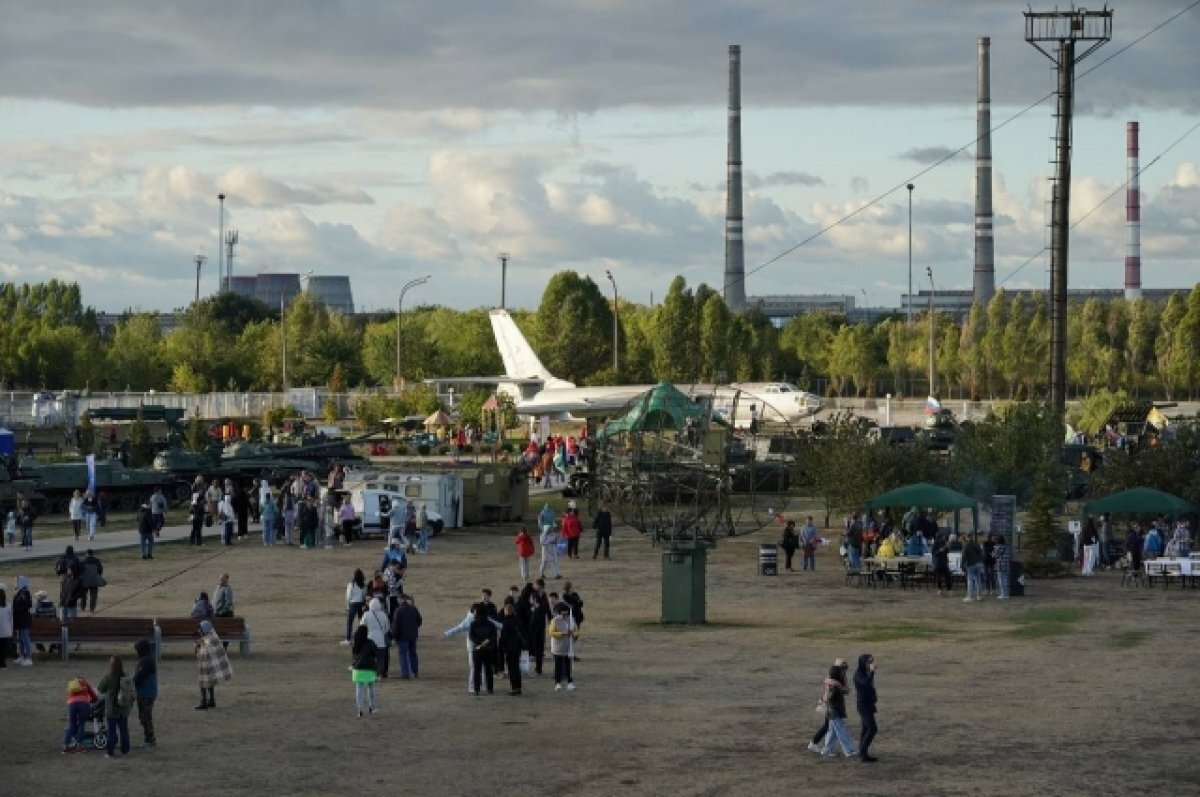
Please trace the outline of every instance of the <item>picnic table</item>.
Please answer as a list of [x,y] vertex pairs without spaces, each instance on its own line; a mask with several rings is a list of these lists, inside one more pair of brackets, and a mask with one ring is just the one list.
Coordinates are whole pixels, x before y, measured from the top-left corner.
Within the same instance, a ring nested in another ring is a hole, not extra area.
[[1200,577],[1200,557],[1194,556],[1187,558],[1161,558],[1145,560],[1143,566],[1148,584],[1152,586],[1154,578],[1163,578],[1164,588],[1168,588],[1173,579],[1178,581],[1181,587],[1195,586],[1196,577]]

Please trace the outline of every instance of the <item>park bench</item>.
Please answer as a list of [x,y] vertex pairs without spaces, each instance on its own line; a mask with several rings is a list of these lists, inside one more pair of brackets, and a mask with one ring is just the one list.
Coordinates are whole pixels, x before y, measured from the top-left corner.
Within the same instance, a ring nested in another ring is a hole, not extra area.
[[1176,580],[1184,587],[1185,582],[1182,572],[1182,565],[1178,562],[1165,562],[1151,561],[1144,563],[1148,585],[1153,586],[1154,578],[1163,578],[1164,588],[1169,588],[1171,581]]
[[[196,642],[199,638],[199,620],[190,617],[159,619],[154,623],[154,639],[160,656],[163,644],[183,642]],[[250,657],[251,639],[250,630],[243,617],[216,617],[211,620],[214,630],[223,642],[238,642],[239,652],[243,657]]]
[[85,643],[126,643],[130,645],[142,639],[152,639],[154,635],[153,620],[146,618],[106,617],[89,616],[68,619],[62,627],[62,661],[69,661],[70,645]]
[[60,652],[65,648],[65,630],[57,617],[34,615],[32,619],[30,634],[31,643],[37,645],[49,645],[56,646]]

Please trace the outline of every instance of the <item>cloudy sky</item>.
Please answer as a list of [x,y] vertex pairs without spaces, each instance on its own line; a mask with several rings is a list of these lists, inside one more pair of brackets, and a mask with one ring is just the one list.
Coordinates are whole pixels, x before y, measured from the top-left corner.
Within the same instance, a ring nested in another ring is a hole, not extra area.
[[[994,126],[1054,90],[1052,64],[1024,41],[1023,3],[865,0],[839,4],[809,0],[492,0],[282,0],[182,2],[8,0],[0,30],[0,280],[78,280],[87,303],[101,309],[172,309],[191,301],[197,251],[217,259],[218,191],[227,193],[227,225],[240,231],[235,271],[350,274],[360,309],[394,307],[399,284],[417,275],[434,277],[408,299],[465,308],[499,303],[498,251],[510,252],[508,302],[535,307],[550,274],[570,267],[601,281],[611,268],[624,295],[641,302],[661,298],[672,276],[719,285],[723,268],[727,44],[742,45],[747,293],[850,293],[875,305],[897,305],[907,279],[907,199],[902,185],[913,179],[914,271],[932,266],[939,286],[969,288],[972,262],[976,36],[992,37]],[[1120,50],[1194,1],[1128,0],[1115,7],[1113,41],[1082,63],[1077,88],[1073,217],[1084,216],[1125,181],[1125,121],[1140,120],[1143,166],[1200,121],[1200,4],[1120,54]],[[1045,246],[1053,117],[1047,100],[994,133],[997,283],[1029,287],[1046,283],[1044,256],[1013,272]],[[1197,130],[1143,173],[1143,282],[1149,288],[1200,282],[1200,136]],[[1093,212],[1072,234],[1072,285],[1121,287],[1125,241],[1120,195]],[[854,209],[883,195],[870,209],[763,268],[758,267]],[[933,161],[966,145],[964,154],[923,174]],[[216,268],[209,262],[201,289],[216,289]]]

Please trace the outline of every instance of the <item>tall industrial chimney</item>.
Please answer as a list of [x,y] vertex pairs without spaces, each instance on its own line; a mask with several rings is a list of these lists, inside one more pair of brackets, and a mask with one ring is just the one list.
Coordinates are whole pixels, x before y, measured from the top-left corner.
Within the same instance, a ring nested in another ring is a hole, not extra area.
[[995,282],[992,195],[992,156],[990,138],[990,37],[979,37],[977,41],[977,131],[976,156],[975,233],[973,284],[973,300],[982,305],[986,305],[993,295]]
[[1127,122],[1127,192],[1126,205],[1127,251],[1125,259],[1125,272],[1124,287],[1126,300],[1141,299],[1140,222],[1139,160],[1139,123],[1135,121]]
[[742,192],[742,168],[740,110],[740,45],[729,45],[728,143],[726,228],[725,233],[725,265],[723,289],[723,296],[730,311],[739,312],[745,308],[745,285]]

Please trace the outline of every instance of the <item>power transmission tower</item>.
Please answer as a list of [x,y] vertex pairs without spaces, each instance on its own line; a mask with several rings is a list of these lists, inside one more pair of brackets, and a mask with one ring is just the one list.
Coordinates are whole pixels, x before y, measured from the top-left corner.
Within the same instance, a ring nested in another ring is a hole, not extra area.
[[237,230],[229,230],[225,235],[225,264],[227,275],[225,282],[226,291],[233,291],[233,264],[235,247],[238,243],[239,239]]
[[[1067,11],[1024,12],[1026,27],[1025,39],[1057,65],[1057,90],[1055,152],[1055,174],[1052,191],[1051,249],[1051,333],[1050,398],[1053,409],[1060,416],[1064,413],[1066,393],[1067,294],[1073,98],[1075,65],[1111,39],[1112,10],[1095,11],[1073,8]],[[1077,41],[1086,45],[1081,53],[1076,52]]]

